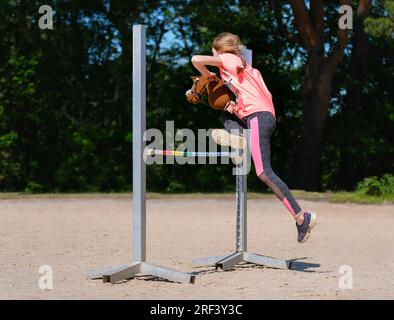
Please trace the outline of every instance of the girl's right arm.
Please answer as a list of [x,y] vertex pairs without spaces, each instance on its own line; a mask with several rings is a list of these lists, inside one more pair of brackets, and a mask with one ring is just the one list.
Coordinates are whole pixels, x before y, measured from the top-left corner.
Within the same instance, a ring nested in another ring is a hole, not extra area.
[[232,114],[238,113],[237,112],[237,106],[236,102],[235,102],[231,100],[232,101],[229,101],[224,110]]
[[218,66],[222,65],[222,63],[220,59],[216,57],[210,56],[198,55],[196,55],[192,57],[191,61],[195,68],[207,79],[211,81],[217,79],[216,74],[209,71],[205,66],[206,65]]

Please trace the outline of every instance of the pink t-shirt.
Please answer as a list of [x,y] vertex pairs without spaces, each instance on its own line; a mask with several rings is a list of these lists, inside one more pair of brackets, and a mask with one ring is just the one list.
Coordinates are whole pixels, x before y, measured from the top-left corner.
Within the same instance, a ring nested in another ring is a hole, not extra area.
[[235,55],[230,53],[225,53],[217,56],[221,59],[223,66],[219,67],[221,79],[226,83],[230,84],[229,87],[237,96],[237,100],[238,110],[237,115],[240,119],[259,111],[270,111],[275,117],[275,109],[272,100],[272,96],[265,84],[260,72],[260,71],[247,64],[244,70],[237,74],[237,66],[242,66],[242,59]]

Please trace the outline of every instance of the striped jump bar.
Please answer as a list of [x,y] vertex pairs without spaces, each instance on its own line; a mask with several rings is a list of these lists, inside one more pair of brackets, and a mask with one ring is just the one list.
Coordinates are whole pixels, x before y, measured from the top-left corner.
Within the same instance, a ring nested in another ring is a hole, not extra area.
[[149,156],[160,155],[169,156],[190,157],[232,157],[239,156],[239,152],[192,152],[186,151],[168,150],[164,150],[148,149],[146,154]]

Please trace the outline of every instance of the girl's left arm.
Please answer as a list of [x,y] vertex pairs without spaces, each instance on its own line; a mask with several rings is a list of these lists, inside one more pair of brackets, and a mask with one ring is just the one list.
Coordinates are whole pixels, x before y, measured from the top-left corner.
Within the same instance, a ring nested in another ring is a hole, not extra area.
[[192,57],[191,61],[194,66],[197,70],[201,72],[202,75],[206,78],[210,77],[210,73],[209,70],[204,66],[207,65],[216,66],[218,67],[222,65],[221,59],[219,57],[200,55],[196,55]]

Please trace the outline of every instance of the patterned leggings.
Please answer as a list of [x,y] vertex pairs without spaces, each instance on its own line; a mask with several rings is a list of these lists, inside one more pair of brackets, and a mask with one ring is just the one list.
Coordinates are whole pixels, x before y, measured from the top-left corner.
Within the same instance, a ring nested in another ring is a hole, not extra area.
[[270,138],[276,127],[276,120],[274,116],[271,112],[263,111],[265,112],[256,112],[246,117],[242,120],[226,111],[221,114],[221,120],[225,128],[229,133],[232,130],[238,130],[242,132],[244,128],[250,129],[249,145],[251,150],[252,157],[254,164],[256,173],[260,180],[264,182],[282,202],[290,213],[295,217],[301,210],[301,209],[287,186],[273,171],[271,165],[271,155]]

